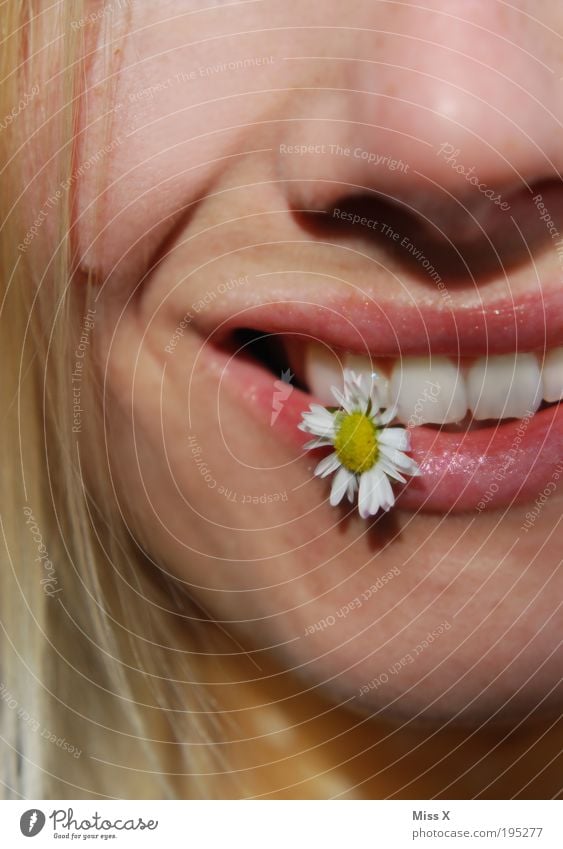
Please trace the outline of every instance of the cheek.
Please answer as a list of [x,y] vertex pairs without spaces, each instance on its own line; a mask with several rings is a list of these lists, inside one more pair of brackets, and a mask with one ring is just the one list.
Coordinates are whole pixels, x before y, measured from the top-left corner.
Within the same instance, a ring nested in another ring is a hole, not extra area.
[[274,26],[270,18],[266,30],[259,30],[260,14],[232,3],[212,9],[200,8],[200,4],[172,2],[159,5],[131,4],[131,21],[118,25],[127,32],[107,69],[107,51],[101,48],[92,61],[82,110],[85,124],[89,116],[107,115],[107,121],[90,119],[81,137],[76,172],[78,226],[76,236],[83,264],[95,269],[101,276],[124,273],[134,279],[144,274],[147,260],[180,219],[190,214],[192,204],[206,194],[230,159],[236,159],[244,149],[257,146],[251,142],[264,114],[280,110],[284,95],[274,92],[291,84],[294,73],[285,59],[284,28]]
[[[185,571],[213,567],[208,586],[260,586],[260,570],[243,568],[238,574],[223,565],[226,554],[230,561],[270,560],[284,550],[315,535],[308,496],[301,492],[303,481],[298,454],[280,443],[274,434],[265,440],[248,410],[226,387],[222,366],[204,351],[201,340],[188,326],[169,348],[176,328],[169,314],[156,314],[143,332],[145,321],[138,322],[133,309],[113,333],[107,333],[108,345],[103,367],[106,371],[109,453],[113,479],[118,482],[120,506],[134,525],[135,534],[149,535],[151,549],[180,564],[180,577],[185,577]],[[186,565],[186,551],[196,552],[198,557]]]

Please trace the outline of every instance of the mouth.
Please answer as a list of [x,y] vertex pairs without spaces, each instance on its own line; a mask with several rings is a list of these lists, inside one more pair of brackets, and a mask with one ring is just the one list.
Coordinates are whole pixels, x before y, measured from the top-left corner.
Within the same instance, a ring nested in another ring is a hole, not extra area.
[[[423,474],[396,488],[400,510],[443,513],[480,512],[533,503],[545,492],[554,493],[563,474],[563,346],[554,343],[563,338],[563,300],[560,293],[546,301],[523,300],[518,303],[500,303],[486,309],[448,310],[386,309],[372,303],[331,302],[330,306],[293,301],[248,306],[237,317],[223,317],[208,334],[206,349],[220,362],[222,386],[232,389],[266,431],[301,449],[308,438],[296,427],[312,402],[335,407],[331,386],[342,387],[343,368],[377,377],[387,405],[397,404],[397,422],[411,431],[411,454]],[[312,458],[304,454],[303,462],[313,467],[322,455],[322,448]],[[243,314],[245,325],[236,325]]]

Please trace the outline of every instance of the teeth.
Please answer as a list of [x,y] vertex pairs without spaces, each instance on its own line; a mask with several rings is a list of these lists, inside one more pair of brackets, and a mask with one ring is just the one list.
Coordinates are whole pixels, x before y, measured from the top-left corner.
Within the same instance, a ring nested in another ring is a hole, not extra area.
[[305,380],[311,392],[320,402],[330,406],[337,405],[330,387],[342,387],[344,367],[372,377],[377,387],[383,408],[397,402],[399,421],[410,426],[426,424],[454,424],[462,421],[468,412],[477,420],[513,418],[523,418],[536,411],[543,400],[551,404],[563,400],[563,346],[548,351],[543,362],[541,356],[530,353],[499,355],[478,358],[469,364],[460,364],[446,356],[406,357],[395,361],[348,353],[339,355],[323,344],[312,343],[306,346],[304,369]]
[[445,424],[459,422],[465,417],[468,405],[464,381],[455,364],[448,358],[441,356],[430,357],[408,357],[396,362],[391,377],[390,392],[393,400],[397,400],[399,421],[412,426],[428,423],[436,423]]
[[511,417],[522,418],[537,410],[542,400],[542,377],[537,358],[534,354],[509,354],[480,358],[473,363],[468,372],[466,380],[469,406],[476,420],[507,418]]
[[544,400],[550,403],[559,401],[563,399],[563,347],[559,347],[551,350],[546,356],[544,363],[542,372],[544,389],[543,394]]

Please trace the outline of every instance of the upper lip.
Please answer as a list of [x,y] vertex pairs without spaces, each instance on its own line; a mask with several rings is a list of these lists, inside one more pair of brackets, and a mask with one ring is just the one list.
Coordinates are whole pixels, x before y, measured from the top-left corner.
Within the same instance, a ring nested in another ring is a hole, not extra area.
[[324,342],[332,348],[373,356],[390,356],[443,354],[456,357],[490,355],[514,352],[540,351],[563,344],[563,291],[521,296],[516,300],[495,301],[481,307],[458,308],[419,306],[357,294],[338,298],[332,297],[324,303],[307,299],[307,293],[302,290],[297,297],[286,296],[278,300],[237,299],[237,311],[222,312],[217,304],[199,316],[210,341],[220,342],[240,328],[248,328],[268,334],[297,334],[306,339]]

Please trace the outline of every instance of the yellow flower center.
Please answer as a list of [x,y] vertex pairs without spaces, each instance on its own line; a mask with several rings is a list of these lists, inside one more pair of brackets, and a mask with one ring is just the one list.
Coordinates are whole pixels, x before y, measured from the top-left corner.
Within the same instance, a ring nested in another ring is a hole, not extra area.
[[376,463],[379,453],[377,434],[377,428],[370,418],[361,412],[345,413],[341,416],[334,443],[337,455],[342,465],[352,472],[360,474],[369,470]]

